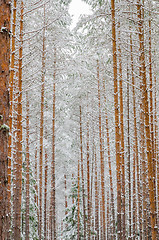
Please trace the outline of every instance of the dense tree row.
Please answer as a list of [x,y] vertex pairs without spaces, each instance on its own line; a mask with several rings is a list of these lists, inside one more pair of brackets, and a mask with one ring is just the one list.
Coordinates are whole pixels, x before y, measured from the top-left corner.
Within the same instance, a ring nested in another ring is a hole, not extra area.
[[158,1],[144,0],[119,0],[115,1],[89,0],[84,1],[91,6],[92,14],[88,16],[82,16],[74,30],[70,30],[71,18],[68,12],[70,1],[55,0],[33,1],[13,0],[12,3],[0,0],[0,47],[1,51],[0,60],[0,179],[0,239],[104,239],[159,239],[159,171],[158,140],[158,51],[159,45],[158,41],[159,5]]

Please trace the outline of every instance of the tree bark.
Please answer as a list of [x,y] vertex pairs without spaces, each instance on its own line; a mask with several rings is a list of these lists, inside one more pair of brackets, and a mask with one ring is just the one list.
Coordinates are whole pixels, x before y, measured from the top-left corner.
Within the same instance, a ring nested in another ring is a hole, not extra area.
[[119,119],[119,113],[118,94],[118,90],[117,71],[117,56],[116,37],[116,32],[115,23],[116,25],[115,16],[115,1],[113,0],[111,0],[111,7],[112,27],[112,37],[113,63],[113,67],[114,87],[114,100],[115,120],[115,138],[116,158],[116,165],[117,185],[117,231],[118,239],[121,240],[122,237],[121,232],[121,173],[120,175],[121,168],[120,143],[120,138]]
[[29,174],[30,170],[30,166],[29,151],[29,103],[28,94],[26,91],[26,207],[25,224],[25,240],[29,240],[29,212],[30,196],[30,172]]
[[105,214],[105,190],[104,167],[104,156],[103,147],[102,130],[101,108],[101,104],[100,87],[99,70],[99,61],[97,61],[97,73],[98,89],[98,107],[99,115],[98,120],[99,118],[99,134],[100,150],[100,162],[101,178],[101,187],[102,203],[101,201],[102,207],[101,211],[103,223],[102,227],[103,233],[103,240],[106,240],[106,231]]
[[153,178],[154,176],[152,147],[151,137],[150,130],[150,124],[149,117],[150,115],[149,110],[148,95],[147,91],[146,72],[145,62],[144,45],[144,38],[143,19],[143,15],[144,11],[141,0],[138,0],[137,3],[138,24],[139,33],[140,53],[141,76],[143,93],[143,100],[145,123],[146,143],[146,148],[148,168],[148,180],[149,188],[150,208],[151,224],[152,240],[155,240],[157,237],[156,218],[156,206],[154,190],[154,183]]
[[0,49],[1,53],[0,60],[0,73],[1,77],[0,84],[0,240],[4,240],[7,239],[8,233],[10,227],[8,224],[8,204],[10,204],[8,201],[8,146],[8,142],[9,130],[8,126],[9,122],[9,94],[8,90],[9,80],[9,71],[10,49],[10,1],[0,0]]
[[20,42],[19,55],[18,78],[18,96],[17,123],[17,150],[16,148],[17,152],[16,177],[16,183],[15,194],[16,200],[15,205],[14,222],[14,226],[13,233],[14,239],[20,240],[21,238],[21,210],[22,190],[22,66],[23,46],[23,1],[21,1],[20,12],[20,38],[19,36]]

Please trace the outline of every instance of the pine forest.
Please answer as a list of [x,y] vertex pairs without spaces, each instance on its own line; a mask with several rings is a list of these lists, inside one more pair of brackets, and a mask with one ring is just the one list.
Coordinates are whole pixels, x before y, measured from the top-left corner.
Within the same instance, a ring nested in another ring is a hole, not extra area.
[[0,240],[152,240],[159,240],[159,0],[81,0],[90,8],[91,14],[81,14],[75,27],[71,28],[72,16],[69,11],[71,0],[0,0]]

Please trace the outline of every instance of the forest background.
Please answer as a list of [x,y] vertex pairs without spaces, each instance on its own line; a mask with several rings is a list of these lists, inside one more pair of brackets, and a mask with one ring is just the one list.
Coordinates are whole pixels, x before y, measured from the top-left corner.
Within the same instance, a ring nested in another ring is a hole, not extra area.
[[0,0],[0,71],[1,75],[0,86],[0,239],[27,239],[108,239],[159,239],[159,162],[158,121],[159,95],[158,86],[159,70],[158,66],[159,58],[159,4],[158,0],[83,0],[90,6],[91,14],[81,16],[75,28],[71,29],[71,17],[69,13],[70,0],[34,0],[30,1],[20,0]]

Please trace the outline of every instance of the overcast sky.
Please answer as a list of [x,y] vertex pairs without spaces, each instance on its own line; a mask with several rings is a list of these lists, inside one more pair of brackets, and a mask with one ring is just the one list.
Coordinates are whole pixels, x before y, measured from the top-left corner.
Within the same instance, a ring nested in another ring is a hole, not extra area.
[[78,17],[79,19],[80,14],[91,14],[91,11],[89,5],[85,3],[80,0],[72,0],[72,2],[70,4],[69,12],[72,16],[72,20],[73,20],[71,27],[72,28],[74,28],[75,27],[77,22],[78,22]]

